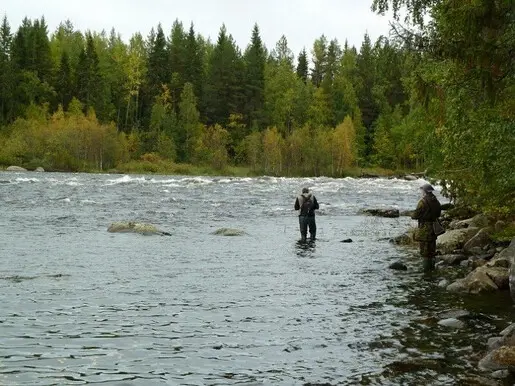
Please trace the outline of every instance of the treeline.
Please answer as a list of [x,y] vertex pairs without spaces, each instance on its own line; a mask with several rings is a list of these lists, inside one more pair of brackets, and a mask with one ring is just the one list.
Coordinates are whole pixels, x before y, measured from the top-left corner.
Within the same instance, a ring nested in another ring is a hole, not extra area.
[[[513,51],[515,36],[509,1],[481,0],[461,5],[447,0],[375,0],[373,5],[378,12],[409,5],[411,24],[396,27],[393,41],[382,37],[373,43],[367,34],[358,48],[322,36],[295,56],[284,35],[270,51],[262,42],[257,24],[249,33],[250,41],[243,51],[223,25],[214,43],[176,20],[168,32],[159,25],[145,37],[136,32],[126,43],[116,32],[78,32],[68,20],[50,34],[44,19],[24,20],[16,32],[11,30],[6,16],[0,28],[0,164],[41,165],[62,170],[105,170],[136,162],[154,163],[162,161],[206,165],[222,171],[229,165],[245,165],[257,173],[284,175],[321,175],[342,176],[351,167],[378,166],[391,169],[428,169],[432,175],[444,180],[448,194],[476,206],[487,206],[506,212],[512,212],[515,200],[515,149]],[[434,15],[428,26],[423,23],[425,11]]]
[[[313,43],[311,62],[305,49],[295,58],[284,35],[270,52],[264,45],[257,25],[250,31],[251,41],[243,53],[223,25],[220,30],[217,41],[213,43],[196,33],[192,24],[187,30],[180,21],[175,21],[167,34],[159,24],[146,38],[137,33],[126,43],[113,29],[110,34],[76,31],[70,21],[62,23],[55,32],[49,34],[44,18],[36,20],[25,19],[16,32],[11,32],[8,20],[4,18],[0,33],[1,108],[0,115],[4,145],[0,161],[5,164],[43,162],[52,167],[76,170],[77,166],[98,167],[99,163],[86,163],[79,158],[65,166],[44,153],[35,154],[19,146],[21,127],[30,123],[29,112],[39,105],[41,131],[48,131],[55,113],[69,112],[74,97],[85,116],[95,116],[100,125],[114,124],[117,131],[132,139],[131,151],[120,152],[135,160],[148,153],[180,163],[208,163],[214,167],[222,167],[228,164],[248,165],[256,172],[279,174],[319,174],[342,175],[345,168],[357,165],[375,164],[385,167],[413,168],[422,165],[426,156],[421,145],[402,143],[401,138],[390,139],[389,124],[396,115],[405,115],[407,95],[402,80],[410,71],[406,52],[382,37],[374,45],[366,34],[359,50],[322,36]],[[103,168],[114,167],[126,158],[104,157]]]

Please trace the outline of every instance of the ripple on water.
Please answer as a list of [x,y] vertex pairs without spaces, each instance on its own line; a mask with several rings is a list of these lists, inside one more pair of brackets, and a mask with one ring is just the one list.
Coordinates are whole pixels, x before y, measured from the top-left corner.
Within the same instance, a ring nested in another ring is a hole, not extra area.
[[[423,280],[413,251],[398,249],[383,239],[402,231],[412,220],[363,217],[357,214],[362,207],[396,207],[409,210],[416,203],[420,181],[340,179],[324,178],[294,179],[270,177],[250,178],[58,174],[6,178],[0,171],[5,206],[7,214],[1,218],[0,250],[10,253],[2,261],[0,276],[0,328],[2,332],[0,384],[33,385],[107,383],[120,385],[177,384],[423,384],[430,378],[434,384],[457,384],[462,374],[475,374],[476,353],[484,348],[486,337],[499,331],[513,316],[512,311],[497,305],[454,297],[437,288],[438,278]],[[303,185],[312,188],[322,206],[317,220],[319,240],[311,244],[298,244],[298,221],[292,204]],[[147,221],[173,234],[170,238],[106,233],[109,223],[121,220]],[[438,325],[438,313],[452,309],[467,309],[472,313],[461,330],[451,330]],[[240,237],[217,237],[210,234],[221,227],[241,229],[248,234]],[[386,268],[393,260],[404,259],[410,269],[405,273],[392,272]],[[353,243],[339,243],[344,238],[352,238]]]

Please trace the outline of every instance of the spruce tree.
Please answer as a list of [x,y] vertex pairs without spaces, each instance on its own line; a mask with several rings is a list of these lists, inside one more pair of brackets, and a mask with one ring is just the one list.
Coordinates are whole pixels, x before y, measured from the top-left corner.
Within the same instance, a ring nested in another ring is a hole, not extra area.
[[259,28],[256,23],[252,32],[251,43],[247,49],[244,58],[246,67],[245,78],[245,109],[244,114],[246,118],[246,122],[248,127],[254,126],[261,127],[263,123],[264,105],[264,71],[266,59],[265,49],[259,33]]
[[296,70],[297,75],[306,85],[308,78],[309,67],[308,63],[307,54],[305,48],[303,48],[298,57],[298,62]]

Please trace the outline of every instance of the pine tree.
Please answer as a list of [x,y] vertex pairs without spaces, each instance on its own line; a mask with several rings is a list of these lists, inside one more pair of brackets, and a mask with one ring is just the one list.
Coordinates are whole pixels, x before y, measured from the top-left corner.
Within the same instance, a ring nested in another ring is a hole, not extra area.
[[252,32],[251,43],[247,49],[244,59],[246,67],[245,80],[245,96],[246,100],[244,113],[246,118],[247,127],[255,126],[260,127],[263,125],[264,115],[264,87],[265,85],[264,72],[266,57],[265,49],[259,33],[259,26],[255,24]]
[[13,91],[14,85],[13,78],[13,72],[11,58],[11,52],[12,36],[10,26],[6,16],[4,16],[0,30],[0,127],[1,127],[12,119]]
[[308,63],[307,54],[305,48],[300,52],[300,53],[298,57],[298,64],[296,70],[297,75],[306,85],[308,78],[309,67]]
[[186,70],[186,66],[185,62],[186,56],[186,36],[182,22],[175,20],[172,26],[171,34],[168,45],[169,59],[170,88],[172,101],[177,110],[179,99],[186,76],[185,74]]
[[186,40],[185,45],[186,46],[184,56],[185,54],[184,62],[185,66],[184,75],[184,81],[192,84],[194,89],[195,95],[199,101],[203,94],[204,78],[204,70],[203,66],[204,56],[203,50],[199,40],[195,33],[193,24],[191,24]]
[[243,88],[244,64],[239,51],[236,46],[233,37],[227,34],[225,25],[223,25],[220,30],[217,43],[209,59],[205,95],[207,122],[225,124],[228,120],[231,113],[242,113],[242,106],[244,99]]
[[63,51],[61,58],[60,64],[57,72],[56,85],[57,99],[59,103],[66,111],[73,96],[73,80],[72,76],[70,63],[69,58],[67,51]]

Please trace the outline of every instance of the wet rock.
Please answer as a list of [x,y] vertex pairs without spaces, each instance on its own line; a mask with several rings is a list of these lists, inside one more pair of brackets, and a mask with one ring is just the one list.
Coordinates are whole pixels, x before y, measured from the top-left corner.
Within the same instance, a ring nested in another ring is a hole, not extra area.
[[28,170],[24,168],[19,166],[10,166],[6,168],[6,171],[10,171],[19,172],[26,171]]
[[468,258],[464,255],[460,254],[447,254],[443,255],[438,255],[437,258],[438,261],[442,261],[445,265],[459,265],[462,261],[467,259]]
[[362,212],[363,213],[374,216],[390,218],[395,218],[399,217],[399,210],[397,209],[363,209]]
[[492,337],[488,339],[487,343],[488,351],[492,351],[502,346],[503,346],[502,341],[503,341],[502,337]]
[[471,262],[467,259],[468,260],[464,260],[460,262],[460,266],[463,267],[468,267],[470,263]]
[[509,375],[510,377],[510,372],[507,370],[498,370],[491,373],[491,377],[495,379],[503,379],[508,377]]
[[481,267],[487,264],[487,262],[485,259],[479,258],[471,258],[470,257],[468,266],[474,269]]
[[513,323],[511,324],[503,330],[500,333],[501,336],[511,336],[511,335],[515,336],[515,323]]
[[418,177],[417,177],[413,175],[408,175],[410,174],[406,175],[405,174],[404,179],[408,181],[413,181],[418,180]]
[[210,234],[214,235],[225,236],[242,236],[246,234],[247,233],[243,231],[238,229],[228,228],[220,228]]
[[482,370],[488,370],[492,371],[499,370],[508,370],[511,368],[515,367],[515,346],[502,346],[487,354],[484,358],[479,361],[479,368]]
[[395,262],[389,265],[390,270],[391,269],[396,270],[400,270],[405,271],[407,270],[407,266],[401,262]]
[[455,318],[448,318],[439,321],[438,324],[445,327],[454,328],[459,329],[465,327],[465,323]]
[[508,270],[500,267],[490,267],[482,266],[469,273],[465,278],[459,279],[447,287],[447,290],[453,292],[460,292],[476,294],[494,291],[507,288],[508,282]]
[[484,253],[483,252],[482,248],[487,245],[491,242],[490,231],[491,233],[491,228],[487,227],[481,229],[469,240],[464,244],[463,248],[466,253],[473,254],[477,254],[479,253],[475,253],[475,249],[478,248],[482,251],[479,254]]
[[38,167],[33,171],[38,172],[45,172],[44,168],[42,167]]
[[396,361],[387,365],[388,370],[392,371],[395,373],[408,373],[425,370],[433,370],[437,371],[441,369],[446,365],[440,361],[435,359],[423,358],[411,358],[404,360],[400,361]]
[[353,241],[352,239],[348,238],[340,241],[343,243],[352,243]]
[[472,227],[470,228],[450,230],[438,237],[437,242],[437,249],[443,254],[449,254],[456,250],[461,249],[463,245],[473,237],[479,230],[479,228]]
[[462,379],[461,380],[460,384],[470,386],[499,386],[497,381],[485,377],[479,376],[469,376]]
[[449,285],[449,281],[447,279],[443,279],[438,283],[438,287],[441,288],[445,288]]
[[505,256],[501,256],[497,255],[498,256],[494,256],[494,258],[487,263],[486,266],[491,267],[496,267],[509,268],[511,263],[509,259]]
[[113,233],[137,233],[145,235],[154,235],[152,234],[161,235],[170,235],[170,233],[164,232],[160,230],[152,224],[132,222],[130,220],[125,222],[114,222],[108,227],[107,231]]
[[461,310],[457,309],[459,310],[452,310],[443,312],[438,314],[438,318],[443,319],[457,319],[466,317],[470,316],[470,312],[465,310]]
[[500,252],[498,258],[503,258],[507,259],[510,263],[509,276],[509,284],[511,296],[515,302],[515,236],[511,242],[509,246],[504,251]]
[[412,217],[413,213],[414,215],[414,210],[404,210],[399,213],[400,216],[408,217]]

